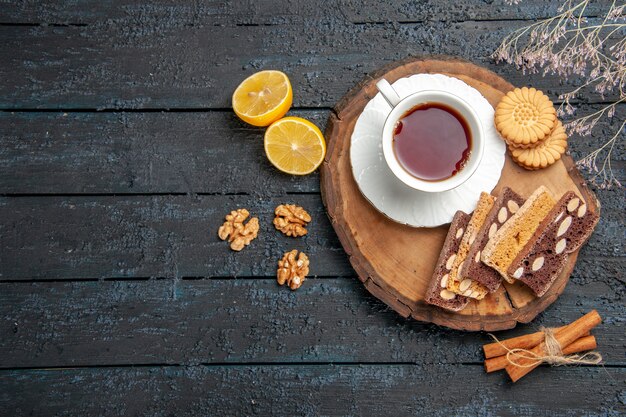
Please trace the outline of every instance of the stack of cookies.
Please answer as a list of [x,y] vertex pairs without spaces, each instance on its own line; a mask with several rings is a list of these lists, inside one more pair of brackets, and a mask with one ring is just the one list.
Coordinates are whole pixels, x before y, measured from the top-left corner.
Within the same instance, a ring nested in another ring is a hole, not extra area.
[[497,106],[495,112],[495,126],[507,144],[513,160],[519,165],[530,170],[535,170],[548,167],[560,159],[567,147],[567,137],[563,125],[557,118],[553,104],[544,93],[534,88],[523,87],[515,89],[506,94]]
[[525,284],[539,297],[544,295],[562,271],[570,254],[577,250],[588,239],[599,219],[599,213],[588,210],[586,202],[570,190],[558,199],[543,185],[525,199],[509,188],[504,188],[496,199],[487,193],[482,193],[475,211],[471,216],[459,211],[455,216],[447,235],[430,284],[425,297],[426,302],[453,311],[459,311],[467,305],[470,299],[479,300],[498,289],[503,279],[510,283],[519,281]]

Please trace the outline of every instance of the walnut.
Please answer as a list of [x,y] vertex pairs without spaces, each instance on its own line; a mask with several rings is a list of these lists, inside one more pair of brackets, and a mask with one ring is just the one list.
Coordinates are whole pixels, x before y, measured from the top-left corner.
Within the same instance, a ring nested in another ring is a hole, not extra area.
[[306,277],[309,272],[309,260],[306,254],[301,251],[298,256],[298,251],[294,249],[292,251],[285,253],[282,259],[278,261],[277,282],[281,285],[287,284],[292,290],[295,290],[301,286]]
[[240,251],[254,239],[258,236],[259,226],[258,218],[254,217],[249,220],[244,226],[243,222],[250,216],[248,210],[244,209],[238,209],[225,216],[226,222],[219,228],[218,233],[220,239],[224,240],[229,239],[231,249],[235,251]]
[[302,207],[294,205],[279,205],[275,210],[275,214],[276,216],[273,223],[278,230],[288,236],[297,237],[307,235],[306,225],[311,221],[311,217]]

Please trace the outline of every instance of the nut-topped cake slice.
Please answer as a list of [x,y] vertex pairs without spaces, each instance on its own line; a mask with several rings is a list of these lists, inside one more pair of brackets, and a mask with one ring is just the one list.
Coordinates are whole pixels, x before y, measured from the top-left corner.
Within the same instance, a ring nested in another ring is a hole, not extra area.
[[470,215],[458,210],[454,216],[449,229],[437,262],[435,268],[432,279],[426,292],[425,301],[430,304],[452,311],[458,311],[464,308],[469,302],[468,298],[455,294],[447,289],[447,282],[455,255],[459,247],[464,232],[470,219]]
[[507,270],[508,275],[523,282],[532,289],[535,294],[540,297],[546,292],[559,275],[565,265],[569,254],[577,250],[588,239],[599,220],[599,214],[588,209],[587,204],[573,192],[569,191],[561,197],[559,201],[542,222],[531,239],[516,257]]
[[452,265],[447,282],[447,289],[455,293],[480,300],[488,294],[488,289],[477,282],[468,278],[463,279],[458,273],[468,261],[467,256],[487,215],[495,201],[494,197],[487,193],[482,192],[476,207],[468,224],[464,233]]
[[500,286],[502,279],[500,275],[497,271],[483,263],[480,258],[482,251],[489,240],[506,221],[519,210],[525,200],[520,196],[509,188],[505,187],[500,193],[486,217],[484,222],[477,234],[474,242],[471,246],[465,262],[459,272],[461,279],[470,279],[484,286],[491,292],[496,291]]
[[555,199],[546,187],[542,186],[536,190],[520,208],[489,240],[481,254],[481,259],[484,263],[493,268],[509,283],[514,283],[514,279],[508,276],[507,272],[508,268],[532,237],[543,220],[556,204]]

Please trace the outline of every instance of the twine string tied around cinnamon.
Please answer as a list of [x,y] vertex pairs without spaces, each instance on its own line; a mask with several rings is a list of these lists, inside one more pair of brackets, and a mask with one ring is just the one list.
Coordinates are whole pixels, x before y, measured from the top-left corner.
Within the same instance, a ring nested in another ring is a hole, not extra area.
[[[539,355],[529,350],[520,348],[509,349],[493,334],[489,334],[495,341],[507,351],[506,358],[509,363],[515,366],[522,367],[533,367],[542,363],[546,363],[552,366],[559,366],[572,364],[577,365],[597,365],[602,361],[602,357],[600,353],[595,351],[587,352],[583,354],[576,354],[564,355],[560,344],[554,334],[556,329],[543,327],[539,328],[544,334],[545,355]],[[532,362],[525,364],[517,363],[516,359],[526,359]]]

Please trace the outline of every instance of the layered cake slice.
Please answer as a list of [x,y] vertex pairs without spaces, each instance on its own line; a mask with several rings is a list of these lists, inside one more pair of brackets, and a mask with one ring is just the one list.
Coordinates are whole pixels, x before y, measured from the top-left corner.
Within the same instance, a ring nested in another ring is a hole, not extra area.
[[537,296],[543,296],[559,275],[565,265],[569,254],[577,250],[588,239],[599,220],[599,213],[588,210],[586,203],[574,193],[570,191],[563,196],[542,222],[533,236],[507,269],[507,275],[523,282],[532,289]]
[[435,268],[432,278],[426,293],[425,300],[428,303],[452,311],[458,311],[464,308],[469,302],[468,298],[455,294],[447,289],[447,282],[452,264],[451,257],[455,255],[459,247],[464,232],[470,219],[469,215],[461,211],[457,211],[452,221],[437,262]]
[[452,265],[447,282],[447,289],[455,293],[480,300],[487,295],[488,289],[475,281],[468,279],[461,279],[459,272],[467,261],[466,261],[468,253],[477,236],[477,234],[484,222],[486,217],[493,205],[495,200],[489,193],[482,192],[476,207],[463,235],[457,252],[453,260]]
[[537,189],[511,218],[490,238],[481,254],[481,259],[484,263],[493,268],[510,284],[516,280],[507,275],[508,268],[532,237],[543,220],[555,205],[556,201],[550,192],[542,185]]
[[487,288],[489,292],[494,292],[499,288],[502,278],[498,272],[481,261],[481,254],[489,239],[494,236],[497,231],[512,215],[516,213],[523,204],[525,200],[520,196],[509,188],[505,187],[500,193],[491,209],[487,215],[483,224],[477,234],[474,242],[471,246],[466,258],[467,260],[459,271],[461,279],[470,279],[482,285]]

